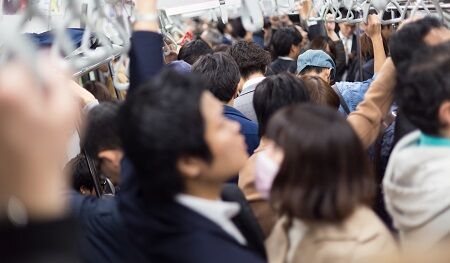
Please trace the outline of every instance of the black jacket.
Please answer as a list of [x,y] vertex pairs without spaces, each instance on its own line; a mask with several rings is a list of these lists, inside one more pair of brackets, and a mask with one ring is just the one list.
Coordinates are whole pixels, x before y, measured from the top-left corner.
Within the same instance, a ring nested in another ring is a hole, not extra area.
[[276,75],[280,73],[285,72],[295,73],[297,69],[297,62],[278,58],[271,63],[269,67],[269,71],[268,71],[270,75]]
[[73,219],[67,218],[58,221],[40,222],[35,222],[23,227],[19,226],[15,226],[7,222],[0,222],[0,246],[2,249],[0,255],[0,262],[7,263],[57,263],[61,262],[70,263],[78,263],[78,248],[75,241],[77,236],[77,224]]

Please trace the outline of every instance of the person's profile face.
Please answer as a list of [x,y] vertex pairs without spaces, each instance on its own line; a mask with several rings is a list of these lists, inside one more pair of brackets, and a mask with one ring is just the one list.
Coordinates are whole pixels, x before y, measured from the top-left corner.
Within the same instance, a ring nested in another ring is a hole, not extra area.
[[339,26],[341,33],[346,37],[350,37],[354,32],[355,27],[353,25],[346,23],[340,23]]
[[248,157],[246,144],[244,138],[240,133],[240,126],[238,122],[232,121],[226,118],[223,113],[223,104],[218,101],[211,93],[206,91],[203,95],[201,101],[201,111],[204,119],[205,131],[205,140],[211,152],[212,160],[201,176],[206,180],[211,181],[224,182],[236,175],[243,167]]

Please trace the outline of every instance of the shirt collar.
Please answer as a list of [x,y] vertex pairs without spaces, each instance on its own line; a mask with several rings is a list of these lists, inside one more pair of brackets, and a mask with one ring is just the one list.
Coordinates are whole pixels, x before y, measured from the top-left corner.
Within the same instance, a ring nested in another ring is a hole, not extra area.
[[339,31],[339,36],[341,39],[352,40],[353,40],[353,36],[347,37],[342,34],[343,33]]
[[282,60],[291,61],[296,61],[290,57],[286,56],[279,56],[278,58]]
[[244,93],[248,87],[256,86],[256,84],[258,84],[263,81],[266,77],[262,76],[263,77],[256,77],[251,79],[244,83],[242,93]]
[[235,216],[239,213],[240,209],[240,205],[238,203],[230,202],[225,202],[221,200],[210,200],[189,195],[183,194],[179,194],[174,198],[178,203],[184,206],[205,217],[218,225],[226,232],[236,239],[240,243],[245,245],[246,241],[245,239],[231,220]]
[[419,144],[421,146],[429,146],[446,147],[450,147],[450,139],[442,137],[432,136],[427,135],[423,133],[421,133]]

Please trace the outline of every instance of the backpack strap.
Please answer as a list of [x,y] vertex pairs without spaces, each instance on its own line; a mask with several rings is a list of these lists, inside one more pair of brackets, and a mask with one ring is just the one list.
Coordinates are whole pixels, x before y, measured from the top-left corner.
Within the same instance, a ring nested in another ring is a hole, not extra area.
[[340,101],[340,104],[344,110],[347,115],[349,115],[351,112],[345,100],[340,92],[337,88],[336,85],[333,85],[332,87],[333,89],[339,97]]

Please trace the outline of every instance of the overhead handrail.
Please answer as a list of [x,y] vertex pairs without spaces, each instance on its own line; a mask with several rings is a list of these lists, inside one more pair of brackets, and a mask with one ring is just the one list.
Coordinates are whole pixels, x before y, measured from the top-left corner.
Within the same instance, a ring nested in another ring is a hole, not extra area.
[[221,17],[222,22],[225,24],[227,24],[229,19],[228,16],[228,11],[225,0],[219,0],[220,6],[219,6]]
[[259,4],[257,0],[242,0],[242,17],[241,17],[244,28],[248,31],[252,32],[256,32],[263,29],[264,25],[264,19],[262,11],[259,7]]

